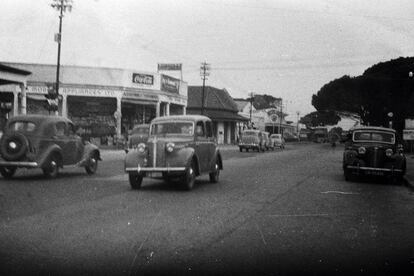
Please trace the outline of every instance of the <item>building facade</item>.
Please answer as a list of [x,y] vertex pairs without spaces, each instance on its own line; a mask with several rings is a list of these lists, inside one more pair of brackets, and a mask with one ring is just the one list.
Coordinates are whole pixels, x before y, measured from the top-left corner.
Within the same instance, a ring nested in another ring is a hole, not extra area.
[[[216,137],[219,144],[236,144],[238,140],[238,124],[242,122],[247,122],[247,119],[238,115],[238,109],[236,104],[226,89],[218,89],[207,85],[204,89],[204,115],[212,119]],[[187,114],[202,114],[202,104],[203,86],[188,86],[188,99]]]
[[[175,78],[163,74],[122,69],[74,66],[61,66],[60,73],[58,114],[71,119],[79,127],[80,134],[88,137],[103,138],[110,136],[115,137],[123,137],[135,124],[149,123],[153,118],[161,116],[185,114],[187,103],[187,83]],[[24,86],[11,84],[0,86],[0,94],[11,102],[12,107],[9,116],[13,116],[17,114],[48,114],[46,95],[55,82],[56,70],[56,65],[13,63],[3,63],[4,65],[31,72]]]

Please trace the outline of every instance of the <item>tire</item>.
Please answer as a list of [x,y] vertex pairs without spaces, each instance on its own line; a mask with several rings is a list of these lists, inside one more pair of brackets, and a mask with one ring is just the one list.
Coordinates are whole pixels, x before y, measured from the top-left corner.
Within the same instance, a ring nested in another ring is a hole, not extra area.
[[56,178],[59,173],[59,159],[57,154],[54,154],[50,156],[46,165],[44,168],[42,168],[44,176],[48,178]]
[[209,173],[209,178],[211,183],[217,183],[219,180],[220,169],[219,168],[218,160],[216,159],[214,170],[213,172]]
[[129,182],[132,189],[136,190],[141,188],[142,181],[143,179],[143,175],[138,173],[131,173],[130,171],[129,176]]
[[[14,133],[10,135],[3,136],[0,141],[0,151],[4,159],[8,161],[17,161],[22,159],[25,155],[28,149],[28,141],[26,137],[22,134],[20,133]],[[11,144],[14,144],[15,148],[11,147]]]
[[0,170],[1,175],[6,179],[8,179],[12,178],[15,173],[17,168],[13,167],[1,167]]
[[195,180],[195,169],[194,164],[195,163],[191,162],[188,168],[187,168],[182,180],[183,188],[188,191],[193,189]]
[[98,161],[96,157],[94,156],[92,157],[91,157],[88,163],[85,167],[85,169],[88,175],[91,175],[96,173],[98,166]]

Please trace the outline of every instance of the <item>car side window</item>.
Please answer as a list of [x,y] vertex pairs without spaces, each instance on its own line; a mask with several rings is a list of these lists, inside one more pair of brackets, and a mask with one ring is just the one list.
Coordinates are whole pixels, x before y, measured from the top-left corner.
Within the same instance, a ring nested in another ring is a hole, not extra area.
[[59,122],[57,123],[56,124],[56,136],[64,136],[66,131],[66,126],[65,122]]
[[206,127],[206,133],[207,137],[213,137],[212,126],[210,121],[207,121],[205,125]]
[[196,136],[200,137],[204,137],[205,135],[204,125],[203,121],[198,121],[196,125]]

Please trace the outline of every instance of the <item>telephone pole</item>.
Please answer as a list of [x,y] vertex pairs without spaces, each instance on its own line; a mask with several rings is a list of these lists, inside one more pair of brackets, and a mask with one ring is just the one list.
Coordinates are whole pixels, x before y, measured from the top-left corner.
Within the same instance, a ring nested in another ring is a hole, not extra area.
[[[57,62],[56,79],[55,89],[51,90],[54,91],[48,95],[51,102],[55,102],[58,97],[59,93],[59,87],[60,65],[61,44],[62,34],[62,20],[65,12],[67,11],[71,12],[72,6],[72,0],[53,0],[54,4],[53,2],[50,6],[59,11],[59,32],[55,34],[55,40],[58,44]],[[55,109],[56,113],[58,108],[56,105]]]
[[209,64],[204,61],[205,62],[201,63],[200,71],[200,75],[203,81],[202,92],[202,96],[201,111],[201,115],[204,115],[205,103],[205,81],[210,74],[209,72],[210,70],[210,64]]
[[254,96],[255,96],[254,92],[250,92],[252,93],[249,93],[250,99],[250,125],[251,129],[253,125],[252,122],[252,111]]
[[282,126],[283,110],[283,99],[281,99],[281,105],[279,123],[279,133],[282,134],[283,134],[282,131]]

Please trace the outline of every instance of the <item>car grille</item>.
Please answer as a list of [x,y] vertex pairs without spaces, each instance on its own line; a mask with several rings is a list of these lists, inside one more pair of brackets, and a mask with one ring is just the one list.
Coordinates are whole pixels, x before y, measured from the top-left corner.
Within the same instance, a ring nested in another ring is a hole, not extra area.
[[384,167],[385,157],[385,149],[374,147],[376,148],[368,148],[366,153],[367,159],[366,161],[368,166],[375,167]]
[[165,142],[161,141],[153,141],[148,143],[149,158],[148,159],[148,167],[165,167]]

